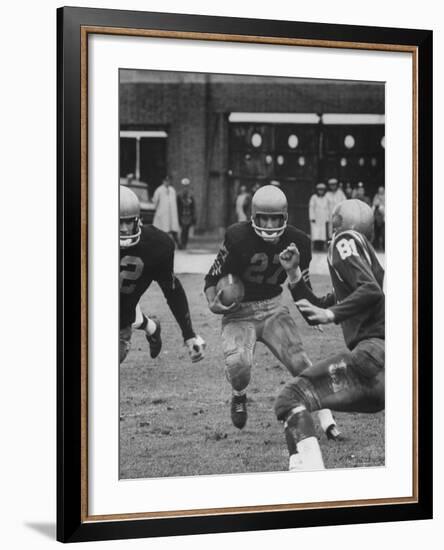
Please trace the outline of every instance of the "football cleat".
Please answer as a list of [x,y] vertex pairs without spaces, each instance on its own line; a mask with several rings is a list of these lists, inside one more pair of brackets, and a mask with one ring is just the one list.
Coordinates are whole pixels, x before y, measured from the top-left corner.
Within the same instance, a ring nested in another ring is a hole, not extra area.
[[156,324],[156,329],[154,333],[150,335],[149,334],[145,334],[147,340],[149,344],[151,358],[156,358],[159,354],[161,350],[162,346],[161,333],[161,325],[158,319],[154,317],[150,317],[152,321]]
[[238,429],[242,429],[245,425],[247,421],[247,406],[246,404],[247,398],[246,394],[239,396],[233,395],[231,403],[231,417],[233,425]]
[[326,433],[325,431],[328,440],[337,441],[342,441],[343,438],[340,432],[335,424],[332,424],[327,428]]
[[[265,185],[257,190],[252,198],[251,209],[251,220],[252,226],[257,235],[267,242],[273,242],[282,235],[287,225],[288,217],[288,203],[285,194],[277,187],[273,185]],[[279,216],[281,219],[281,226],[274,228],[269,228],[261,227],[259,215],[274,216]]]

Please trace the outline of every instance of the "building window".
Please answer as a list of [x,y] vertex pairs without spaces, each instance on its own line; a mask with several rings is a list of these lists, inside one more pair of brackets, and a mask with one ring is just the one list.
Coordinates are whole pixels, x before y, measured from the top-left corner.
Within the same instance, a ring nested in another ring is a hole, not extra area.
[[282,155],[278,155],[277,158],[277,164],[281,166],[284,164],[284,157]]
[[343,167],[347,166],[347,159],[345,158],[341,158],[340,161],[340,165]]
[[347,149],[351,149],[354,147],[355,143],[355,138],[351,135],[349,134],[345,136],[344,140],[344,144]]
[[288,146],[292,149],[298,148],[297,147],[299,142],[298,138],[295,134],[291,134],[288,138]]
[[260,147],[262,143],[262,136],[258,133],[257,132],[253,134],[251,138],[251,144],[256,148]]
[[301,167],[305,166],[306,160],[305,162],[305,158],[304,156],[300,156],[298,159],[298,163]]
[[382,136],[380,143],[383,149],[384,148],[385,150],[385,136]]

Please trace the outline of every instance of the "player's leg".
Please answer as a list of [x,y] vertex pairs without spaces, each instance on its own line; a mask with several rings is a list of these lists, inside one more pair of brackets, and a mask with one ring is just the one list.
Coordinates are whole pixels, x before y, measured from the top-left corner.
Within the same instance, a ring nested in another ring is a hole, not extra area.
[[[265,321],[262,333],[260,338],[267,346],[270,350],[286,367],[293,376],[297,376],[308,367],[311,366],[311,362],[304,350],[298,328],[294,319],[290,314],[287,307],[281,306]],[[321,427],[329,439],[340,439],[340,433],[337,427],[335,419],[329,409],[322,409],[317,412]]]
[[338,411],[353,412],[378,412],[384,408],[385,385],[384,380],[384,342],[376,339],[361,344],[352,352],[347,351],[320,362],[304,371],[301,375],[287,384],[278,396],[275,405],[275,411],[278,419],[284,422],[287,444],[290,455],[290,469],[319,469],[322,465],[322,457],[319,445],[315,436],[314,426],[309,413],[320,408],[327,408]]
[[254,324],[251,322],[239,320],[232,320],[223,324],[222,335],[222,343],[224,355],[226,376],[232,388],[231,414],[232,422],[237,428],[241,429],[245,426],[247,419],[247,397],[246,393],[247,387],[250,381],[254,350],[256,339],[256,330]]
[[186,224],[182,226],[181,231],[181,247],[182,249],[186,249],[188,242],[188,237],[189,233],[190,225]]
[[150,347],[150,355],[152,359],[158,356],[162,348],[161,331],[161,325],[159,320],[154,316],[149,317],[142,312],[139,304],[137,304],[136,311],[135,320],[132,326],[134,329],[143,331]]
[[120,330],[119,335],[119,363],[122,363],[125,359],[129,351],[130,347],[131,337],[132,331],[131,326],[128,326]]

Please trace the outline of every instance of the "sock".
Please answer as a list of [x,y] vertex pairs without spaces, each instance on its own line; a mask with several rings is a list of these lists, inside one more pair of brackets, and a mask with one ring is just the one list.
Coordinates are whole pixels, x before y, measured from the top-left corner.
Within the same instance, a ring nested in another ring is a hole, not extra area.
[[318,417],[321,427],[324,432],[332,425],[336,425],[336,423],[331,412],[331,410],[327,409],[322,409],[317,411]]
[[297,443],[297,448],[300,458],[302,465],[301,469],[305,471],[312,470],[321,470],[325,469],[319,443],[316,437],[309,437],[304,439],[303,439]]
[[246,388],[242,389],[244,390],[237,390],[233,389],[232,391],[232,395],[238,397],[242,397],[240,396],[246,395]]
[[324,469],[323,459],[315,431],[315,426],[311,415],[304,405],[298,405],[291,410],[288,414],[285,423],[286,441],[290,457],[289,470],[300,470],[304,471]]
[[135,323],[133,323],[133,328],[139,330],[143,330],[146,334],[150,335],[154,333],[156,330],[157,326],[155,322],[144,314],[142,314],[142,318],[141,320],[137,319]]
[[290,455],[289,464],[289,471],[301,471],[303,470],[302,463],[300,457],[301,456],[297,453]]
[[147,324],[145,330],[145,332],[149,335],[153,335],[156,330],[157,326],[155,322],[152,319],[148,318],[147,319]]

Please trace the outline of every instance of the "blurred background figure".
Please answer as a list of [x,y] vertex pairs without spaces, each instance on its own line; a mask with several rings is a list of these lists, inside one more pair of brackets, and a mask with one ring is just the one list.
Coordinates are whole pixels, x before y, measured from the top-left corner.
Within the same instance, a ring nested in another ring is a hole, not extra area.
[[247,221],[251,219],[251,205],[252,199],[257,190],[261,187],[261,183],[257,182],[253,184],[253,185],[244,204],[244,210],[247,217]]
[[326,195],[327,187],[324,182],[319,182],[316,186],[316,192],[311,197],[309,203],[309,215],[311,231],[311,237],[313,244],[313,249],[319,251],[325,250],[325,246],[327,239],[327,230],[329,218],[329,206],[328,199]]
[[359,181],[353,193],[353,198],[354,198],[358,199],[364,202],[368,205],[371,206],[371,202],[370,198],[366,195],[366,192],[364,184],[362,181]]
[[176,192],[170,181],[169,176],[164,176],[162,183],[155,191],[153,197],[153,202],[156,209],[153,221],[154,226],[170,234],[176,245],[179,246],[178,234],[179,228]]
[[256,192],[261,186],[262,185],[258,182],[255,182],[252,187],[251,190],[251,195],[253,196]]
[[196,224],[196,220],[195,201],[192,193],[190,189],[190,178],[182,178],[181,183],[182,189],[177,198],[178,217],[181,230],[180,240],[180,244],[179,248],[184,249],[187,247],[190,228]]
[[247,221],[248,219],[248,211],[250,206],[251,198],[250,194],[248,193],[246,185],[242,184],[239,189],[239,192],[236,198],[235,206],[236,214],[236,219],[238,222]]
[[381,185],[378,190],[373,199],[374,223],[374,241],[373,243],[376,249],[383,251],[385,248],[385,188]]
[[330,178],[328,181],[328,189],[326,195],[328,201],[329,209],[328,235],[329,240],[332,235],[332,214],[336,206],[340,203],[347,199],[343,191],[339,187],[339,181],[335,178]]
[[350,182],[346,182],[343,189],[346,199],[351,199],[353,196],[353,188]]

